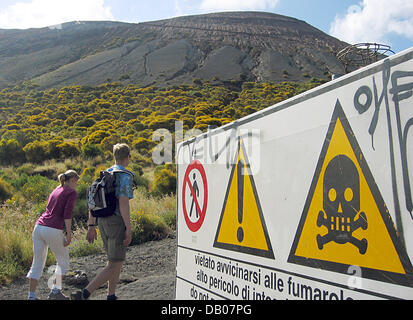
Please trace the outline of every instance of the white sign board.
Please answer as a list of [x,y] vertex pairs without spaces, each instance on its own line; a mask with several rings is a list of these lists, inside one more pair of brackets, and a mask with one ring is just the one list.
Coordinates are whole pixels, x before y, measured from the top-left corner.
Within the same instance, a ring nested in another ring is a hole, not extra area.
[[177,185],[177,222],[178,234],[176,292],[176,299],[238,299],[255,300],[278,299],[331,300],[362,299],[413,299],[413,207],[412,203],[413,173],[413,48],[271,107],[177,145],[178,180]]

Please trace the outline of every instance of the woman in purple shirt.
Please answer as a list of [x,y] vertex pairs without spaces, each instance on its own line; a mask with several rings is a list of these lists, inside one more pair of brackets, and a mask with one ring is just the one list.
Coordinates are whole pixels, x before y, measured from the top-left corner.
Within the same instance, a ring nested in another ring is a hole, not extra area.
[[[79,177],[75,171],[70,170],[65,173],[58,176],[60,185],[50,194],[46,210],[37,221],[33,233],[33,260],[31,268],[27,275],[29,282],[29,291],[28,300],[36,300],[36,290],[38,282],[43,272],[47,256],[49,246],[56,258],[57,262],[55,273],[56,278],[48,299],[66,300],[70,299],[62,294],[61,290],[62,276],[65,275],[69,268],[69,253],[68,246],[71,241],[72,212],[77,198],[77,193],[75,190]],[[64,228],[66,229],[66,238],[63,232]]]

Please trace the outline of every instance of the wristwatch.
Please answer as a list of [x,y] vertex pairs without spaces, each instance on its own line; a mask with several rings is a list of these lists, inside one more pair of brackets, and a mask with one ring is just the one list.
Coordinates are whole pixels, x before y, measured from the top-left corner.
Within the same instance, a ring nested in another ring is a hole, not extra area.
[[88,227],[96,227],[98,225],[92,224],[88,224]]

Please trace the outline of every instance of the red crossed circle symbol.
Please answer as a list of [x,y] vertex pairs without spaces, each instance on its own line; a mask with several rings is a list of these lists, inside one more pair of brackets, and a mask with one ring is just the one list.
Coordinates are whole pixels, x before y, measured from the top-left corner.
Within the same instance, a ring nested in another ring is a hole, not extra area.
[[[189,229],[193,232],[198,231],[201,227],[205,218],[205,215],[207,207],[208,194],[207,181],[205,171],[202,165],[199,160],[194,160],[187,168],[184,177],[182,196],[184,217],[187,225]],[[200,172],[202,178],[204,194],[203,201],[203,206],[201,211],[196,193],[191,182],[189,178],[190,172],[195,169]],[[187,212],[185,196],[186,192],[186,186],[188,186],[193,200],[195,204],[195,208],[199,214],[199,218],[196,222],[192,222],[189,217]]]

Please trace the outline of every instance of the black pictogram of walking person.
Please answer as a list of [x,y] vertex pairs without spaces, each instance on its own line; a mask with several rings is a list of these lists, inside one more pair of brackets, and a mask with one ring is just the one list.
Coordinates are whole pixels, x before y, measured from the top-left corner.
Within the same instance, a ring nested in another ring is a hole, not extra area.
[[[193,188],[194,195],[198,198],[199,196],[199,188],[196,179],[196,173],[194,172],[193,176],[194,182],[192,186]],[[195,202],[195,200],[192,193],[190,193],[191,198],[192,196],[192,201],[189,215],[190,217],[192,216],[192,212]],[[199,218],[199,215],[198,210],[195,205],[196,214],[196,218]]]

